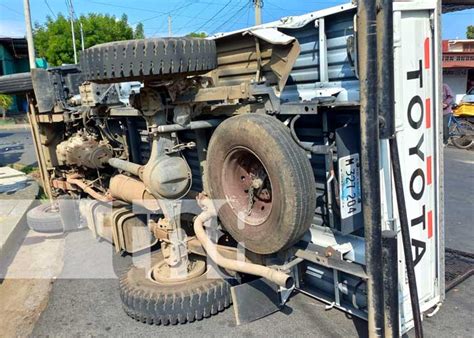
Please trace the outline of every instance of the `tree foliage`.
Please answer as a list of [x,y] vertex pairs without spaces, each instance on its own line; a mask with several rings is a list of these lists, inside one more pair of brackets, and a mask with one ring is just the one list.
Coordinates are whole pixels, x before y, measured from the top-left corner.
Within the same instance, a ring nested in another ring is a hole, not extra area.
[[187,37],[202,38],[208,37],[206,36],[208,35],[204,32],[192,32],[188,34]]
[[467,30],[466,35],[467,39],[474,39],[474,25],[471,25],[467,27]]
[[[119,19],[114,16],[94,13],[90,13],[87,15],[81,15],[75,22],[75,41],[77,50],[81,50],[81,40],[79,22],[82,23],[84,35],[84,44],[86,49],[97,44],[122,40],[128,40],[136,38],[144,38],[144,33],[143,24],[139,23],[135,30],[131,27],[125,14]],[[59,14],[55,20],[48,16],[46,23],[42,24],[36,24],[34,31],[34,41],[38,56],[46,58],[49,64],[56,66],[66,63],[73,63],[74,59],[70,21],[63,14]]]
[[3,94],[0,94],[0,109],[7,110],[13,103],[13,99],[11,96]]
[[143,23],[138,23],[136,27],[135,26],[134,39],[141,39],[145,38],[144,31],[144,27]]

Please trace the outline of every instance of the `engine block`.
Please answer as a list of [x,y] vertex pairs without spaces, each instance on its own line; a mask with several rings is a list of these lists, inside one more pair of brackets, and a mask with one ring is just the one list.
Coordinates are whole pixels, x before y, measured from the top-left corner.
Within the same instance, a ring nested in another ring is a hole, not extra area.
[[70,138],[62,142],[57,146],[56,151],[57,158],[60,165],[71,165],[89,168],[92,169],[103,168],[109,159],[113,157],[113,151],[110,145],[107,141],[98,141],[90,134],[79,132]]

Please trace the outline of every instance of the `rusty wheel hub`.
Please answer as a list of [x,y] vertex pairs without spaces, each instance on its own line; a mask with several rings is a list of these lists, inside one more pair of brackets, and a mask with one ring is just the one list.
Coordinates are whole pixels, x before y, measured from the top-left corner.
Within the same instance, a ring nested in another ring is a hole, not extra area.
[[257,226],[265,222],[271,213],[272,205],[272,189],[270,180],[267,170],[256,154],[249,149],[242,147],[238,147],[231,151],[227,156],[225,160],[222,173],[223,177],[222,182],[225,195],[230,206],[237,217],[248,224]]
[[204,260],[197,258],[193,259],[190,257],[186,273],[175,273],[177,270],[167,264],[164,260],[159,262],[151,268],[149,276],[151,280],[157,283],[162,284],[171,284],[179,282],[183,282],[203,275],[206,271],[206,264]]

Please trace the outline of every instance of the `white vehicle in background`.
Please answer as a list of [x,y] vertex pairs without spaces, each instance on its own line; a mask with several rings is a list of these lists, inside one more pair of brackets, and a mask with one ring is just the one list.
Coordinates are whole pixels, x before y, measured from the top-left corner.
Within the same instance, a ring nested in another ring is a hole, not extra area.
[[474,103],[474,87],[472,87],[466,94],[462,99],[461,102],[464,103]]

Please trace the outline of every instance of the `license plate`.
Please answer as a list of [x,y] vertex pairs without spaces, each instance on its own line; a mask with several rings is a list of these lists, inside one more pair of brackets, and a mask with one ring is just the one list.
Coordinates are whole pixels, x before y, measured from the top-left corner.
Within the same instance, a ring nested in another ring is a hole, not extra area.
[[356,153],[339,159],[340,204],[341,214],[341,218],[344,219],[351,217],[361,212],[362,208],[361,201],[360,169],[359,154]]

